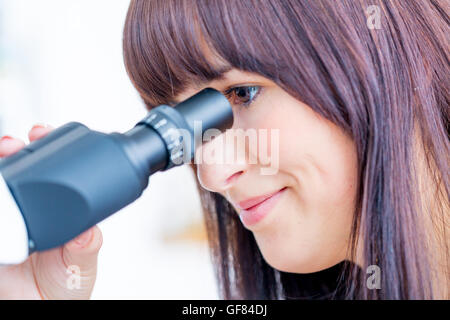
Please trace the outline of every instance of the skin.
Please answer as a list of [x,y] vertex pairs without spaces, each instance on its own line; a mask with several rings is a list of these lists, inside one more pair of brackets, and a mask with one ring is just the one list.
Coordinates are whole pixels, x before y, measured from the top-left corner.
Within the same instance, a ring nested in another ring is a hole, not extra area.
[[[92,292],[96,277],[98,253],[102,244],[102,235],[100,229],[95,226],[61,247],[39,253],[33,253],[26,261],[19,265],[5,266],[0,266],[0,299],[88,299]],[[24,141],[4,135],[0,140],[0,157],[5,157],[17,152],[25,146]],[[77,265],[80,269],[81,274],[80,288],[69,289],[67,282],[71,274],[67,272],[68,266]],[[50,132],[53,128],[40,125],[36,125],[29,132],[29,138],[30,142],[41,138]]]
[[[234,129],[266,129],[270,130],[279,129],[279,162],[278,171],[271,175],[261,175],[261,168],[267,167],[255,151],[250,148],[232,163],[197,162],[198,181],[207,190],[220,193],[234,206],[238,213],[242,212],[237,204],[241,201],[287,188],[275,205],[264,218],[255,224],[243,226],[252,232],[267,263],[278,270],[296,273],[307,273],[319,271],[330,267],[346,259],[350,259],[347,253],[348,243],[355,204],[357,179],[357,160],[355,144],[340,128],[315,113],[310,107],[291,96],[271,80],[256,74],[233,69],[225,74],[225,78],[187,89],[177,96],[177,102],[184,100],[203,88],[211,87],[223,92],[229,86],[259,86],[261,90],[248,107],[242,106],[251,96],[250,92],[242,98],[235,94],[229,96],[234,115],[234,124],[222,137],[232,133]],[[197,157],[217,152],[226,152],[234,146],[225,139],[215,139],[204,144]],[[250,158],[258,161],[250,162]]]

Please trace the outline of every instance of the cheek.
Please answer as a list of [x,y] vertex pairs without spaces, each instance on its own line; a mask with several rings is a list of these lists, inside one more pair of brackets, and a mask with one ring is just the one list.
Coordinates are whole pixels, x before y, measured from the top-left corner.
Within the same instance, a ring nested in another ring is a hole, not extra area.
[[272,227],[254,234],[263,255],[268,263],[280,270],[290,272],[315,272],[332,266],[344,259],[353,216],[357,177],[357,161],[355,144],[338,127],[320,117],[309,108],[295,100],[286,100],[278,107],[281,112],[272,112],[259,122],[263,128],[280,128],[279,158],[280,178],[291,187],[289,196],[280,208]]
[[267,144],[262,145],[259,138],[259,150],[266,149],[271,158],[278,168],[279,177],[287,184],[296,190],[299,198],[305,206],[310,205],[335,207],[346,206],[352,203],[356,191],[357,173],[357,164],[356,147],[352,140],[338,127],[317,114],[311,108],[288,95],[276,92],[267,98],[261,112],[252,118],[252,121],[241,121],[245,127],[262,129],[267,131]]
[[305,148],[303,167],[298,171],[301,177],[306,177],[301,183],[302,190],[309,195],[310,200],[325,204],[332,207],[338,208],[352,200],[355,192],[357,179],[357,161],[355,145],[336,128],[328,127],[321,131],[317,130],[311,142]]
[[357,174],[357,160],[355,144],[340,128],[313,112],[309,107],[297,102],[290,105],[293,110],[275,118],[283,128],[280,132],[280,168],[290,175],[295,178],[297,190],[302,197],[305,203],[313,203],[332,206],[336,207],[351,201],[356,188]]

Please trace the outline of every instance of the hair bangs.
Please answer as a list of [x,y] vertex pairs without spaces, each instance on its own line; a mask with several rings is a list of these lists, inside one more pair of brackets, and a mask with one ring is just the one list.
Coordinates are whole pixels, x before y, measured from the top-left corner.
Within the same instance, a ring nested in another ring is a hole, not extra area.
[[[283,60],[274,56],[275,48],[267,33],[273,26],[264,25],[254,10],[267,4],[261,3],[228,1],[224,2],[208,1],[190,1],[153,0],[149,1],[131,1],[125,25],[123,42],[125,63],[128,74],[149,109],[161,104],[172,104],[175,97],[191,85],[199,89],[202,84],[221,78],[225,72],[233,68],[251,72],[262,70],[273,70],[272,78],[286,67],[275,63]],[[258,49],[254,45],[255,38],[259,39]]]

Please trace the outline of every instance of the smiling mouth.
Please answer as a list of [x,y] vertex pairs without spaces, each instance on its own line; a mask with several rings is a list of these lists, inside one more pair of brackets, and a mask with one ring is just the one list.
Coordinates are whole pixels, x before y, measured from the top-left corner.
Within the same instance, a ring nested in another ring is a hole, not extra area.
[[271,210],[276,204],[281,196],[288,187],[283,188],[270,194],[265,195],[253,198],[240,202],[238,205],[238,207],[243,210],[240,211],[239,216],[243,224],[247,227],[254,225],[263,219]]
[[259,196],[242,201],[238,203],[238,208],[243,210],[247,210],[252,208],[258,205],[274,195],[279,192],[287,188],[288,187],[285,187],[281,189],[271,193],[265,195]]

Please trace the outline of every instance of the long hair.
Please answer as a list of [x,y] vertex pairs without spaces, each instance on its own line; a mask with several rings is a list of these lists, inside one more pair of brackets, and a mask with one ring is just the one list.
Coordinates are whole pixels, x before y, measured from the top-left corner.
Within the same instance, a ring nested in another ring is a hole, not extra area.
[[[202,40],[231,67],[261,75],[273,81],[290,94],[307,105],[318,114],[336,124],[352,137],[357,149],[358,165],[358,188],[349,251],[352,258],[361,253],[363,264],[359,266],[346,262],[327,271],[342,280],[343,299],[430,299],[448,296],[449,278],[449,242],[448,231],[449,195],[449,15],[445,1],[331,0],[133,0],[130,5],[124,31],[124,58],[128,74],[149,109],[160,104],[167,103],[190,85],[218,79],[222,73],[209,63],[200,45]],[[274,269],[265,262],[251,233],[242,226],[233,208],[220,194],[208,192],[199,186],[210,245],[223,298],[268,299],[311,298],[318,297],[315,290],[322,285],[319,280],[329,275],[321,272],[310,276],[283,272]],[[381,273],[380,289],[368,289],[366,269],[371,265],[377,265]],[[374,6],[380,24],[373,29],[368,23],[369,6]],[[328,298],[336,297],[336,288],[330,288]]]

